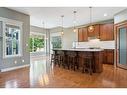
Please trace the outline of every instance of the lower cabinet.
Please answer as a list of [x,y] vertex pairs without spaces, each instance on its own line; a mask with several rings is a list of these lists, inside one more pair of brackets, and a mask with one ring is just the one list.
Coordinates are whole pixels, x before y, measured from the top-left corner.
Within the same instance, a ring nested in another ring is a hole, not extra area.
[[114,65],[114,49],[106,49],[104,50],[103,59],[103,63],[105,64],[109,64]]

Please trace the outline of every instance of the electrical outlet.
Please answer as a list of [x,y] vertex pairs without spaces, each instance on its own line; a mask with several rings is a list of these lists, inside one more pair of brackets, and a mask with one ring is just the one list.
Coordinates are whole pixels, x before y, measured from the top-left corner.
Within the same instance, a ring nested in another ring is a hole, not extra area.
[[28,46],[28,44],[25,45]]
[[24,63],[24,60],[22,60],[22,63]]
[[17,64],[17,61],[15,59],[14,63]]

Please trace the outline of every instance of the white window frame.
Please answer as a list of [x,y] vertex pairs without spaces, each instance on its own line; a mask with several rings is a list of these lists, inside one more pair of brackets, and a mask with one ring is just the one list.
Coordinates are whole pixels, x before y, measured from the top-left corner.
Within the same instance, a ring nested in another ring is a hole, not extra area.
[[[0,21],[4,22],[3,23],[3,34],[2,32],[3,36],[3,58],[17,57],[21,57],[23,55],[22,52],[22,34],[23,34],[22,30],[23,22],[22,22],[15,20],[5,18],[1,17],[0,16]],[[20,33],[19,37],[19,41],[18,54],[14,55],[13,54],[11,55],[6,55],[6,41],[5,34],[6,28],[6,24],[10,25],[17,26],[20,28],[20,32],[19,35]]]

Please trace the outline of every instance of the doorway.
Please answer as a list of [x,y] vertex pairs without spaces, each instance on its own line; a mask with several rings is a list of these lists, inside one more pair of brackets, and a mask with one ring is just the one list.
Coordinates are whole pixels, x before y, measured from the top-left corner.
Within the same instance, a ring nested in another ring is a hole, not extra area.
[[29,43],[30,44],[29,47],[30,45],[29,49],[30,53],[32,56],[37,55],[45,55],[46,53],[46,37],[45,39],[46,35],[44,34],[31,32],[30,34]]
[[116,60],[117,58],[116,63],[117,66],[122,68],[127,69],[127,22],[122,22],[124,23],[121,23],[115,26],[116,32]]

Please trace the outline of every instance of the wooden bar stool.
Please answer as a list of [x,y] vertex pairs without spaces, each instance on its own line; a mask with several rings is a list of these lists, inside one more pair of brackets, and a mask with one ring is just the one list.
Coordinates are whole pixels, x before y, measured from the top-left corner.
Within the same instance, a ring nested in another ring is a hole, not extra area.
[[93,65],[92,54],[88,53],[87,53],[82,56],[83,58],[83,66],[82,70],[83,74],[85,70],[85,72],[88,71],[91,76],[93,72],[93,67],[92,69]]
[[51,65],[53,62],[55,66],[58,65],[59,65],[59,54],[55,51],[51,56]]
[[65,60],[64,51],[60,51],[58,52],[59,60],[58,58],[59,64],[60,67],[61,65],[64,66]]
[[73,69],[74,71],[76,71],[74,70],[79,68],[78,61],[77,54],[78,53],[74,52],[70,51],[72,52],[68,52],[68,65],[70,70],[70,68]]

